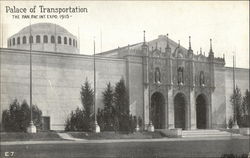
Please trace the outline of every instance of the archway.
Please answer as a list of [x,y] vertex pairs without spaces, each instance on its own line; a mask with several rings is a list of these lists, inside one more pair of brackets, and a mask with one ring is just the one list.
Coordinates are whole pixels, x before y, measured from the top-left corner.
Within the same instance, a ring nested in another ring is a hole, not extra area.
[[151,107],[150,111],[151,119],[153,124],[156,129],[160,129],[164,128],[165,118],[165,107],[164,109],[165,105],[165,101],[164,97],[161,93],[157,92],[155,92],[151,97]]
[[196,99],[196,118],[197,128],[200,129],[206,129],[207,125],[207,105],[206,100],[204,95],[200,94]]
[[180,128],[185,129],[185,125],[186,109],[185,111],[186,103],[184,94],[180,93],[179,93],[175,96],[174,101],[174,114],[175,128]]

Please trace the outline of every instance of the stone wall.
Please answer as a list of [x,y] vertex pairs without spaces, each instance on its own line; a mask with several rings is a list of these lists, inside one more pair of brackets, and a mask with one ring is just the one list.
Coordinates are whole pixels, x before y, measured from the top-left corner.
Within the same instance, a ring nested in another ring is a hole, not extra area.
[[[42,52],[32,51],[33,67],[33,104],[36,104],[42,111],[44,116],[50,116],[52,130],[63,130],[64,128],[65,120],[72,110],[76,109],[76,107],[81,107],[80,92],[81,84],[82,86],[87,78],[93,89],[93,57],[84,55]],[[20,50],[8,49],[1,49],[1,119],[2,117],[2,110],[7,109],[15,97],[21,102],[25,99],[29,104],[29,52]],[[97,94],[97,107],[102,107],[102,93],[106,87],[106,85],[109,81],[114,86],[122,77],[126,80],[125,76],[126,74],[126,65],[125,60],[111,58],[97,57],[96,60]]]
[[143,118],[143,76],[142,57],[130,56],[129,55],[126,59],[127,65],[127,84],[129,88],[129,93],[130,111],[133,116],[134,115],[141,116],[139,117]]

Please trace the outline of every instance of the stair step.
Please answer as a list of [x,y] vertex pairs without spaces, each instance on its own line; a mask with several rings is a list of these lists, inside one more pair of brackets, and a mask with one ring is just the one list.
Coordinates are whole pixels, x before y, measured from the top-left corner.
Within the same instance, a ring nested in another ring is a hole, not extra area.
[[229,134],[231,133],[226,133],[222,132],[224,133],[182,133],[182,135],[214,135],[218,134],[221,135],[225,134]]
[[200,132],[192,133],[188,133],[182,132],[182,134],[227,134],[229,132],[216,132],[212,133],[206,132]]
[[232,135],[191,135],[185,136],[185,135],[181,137],[185,138],[189,138],[202,137],[229,137]]
[[217,137],[226,136],[231,136],[231,133],[225,131],[215,130],[185,130],[183,131],[182,132],[182,137],[215,137],[219,136]]
[[226,131],[212,130],[183,130],[183,132],[191,133],[194,132],[226,132]]

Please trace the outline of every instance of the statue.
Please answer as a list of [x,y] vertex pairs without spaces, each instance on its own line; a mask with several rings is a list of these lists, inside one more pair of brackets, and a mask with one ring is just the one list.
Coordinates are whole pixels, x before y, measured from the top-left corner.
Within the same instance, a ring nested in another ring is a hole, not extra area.
[[161,83],[161,76],[159,68],[157,67],[155,70],[155,83]]
[[205,85],[205,81],[204,72],[202,70],[200,73],[200,85],[203,86]]
[[183,84],[183,68],[179,67],[178,70],[178,82],[179,84]]

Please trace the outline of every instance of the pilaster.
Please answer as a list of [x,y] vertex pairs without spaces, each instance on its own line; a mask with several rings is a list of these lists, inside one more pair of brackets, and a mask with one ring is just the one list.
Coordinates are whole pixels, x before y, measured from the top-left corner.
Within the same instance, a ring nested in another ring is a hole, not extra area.
[[196,107],[195,94],[194,90],[191,90],[190,93],[190,129],[195,129],[197,128],[196,115]]
[[168,116],[167,114],[168,118],[168,129],[173,129],[175,128],[174,123],[174,105],[173,98],[174,100],[173,92],[173,88],[172,88],[168,90]]

